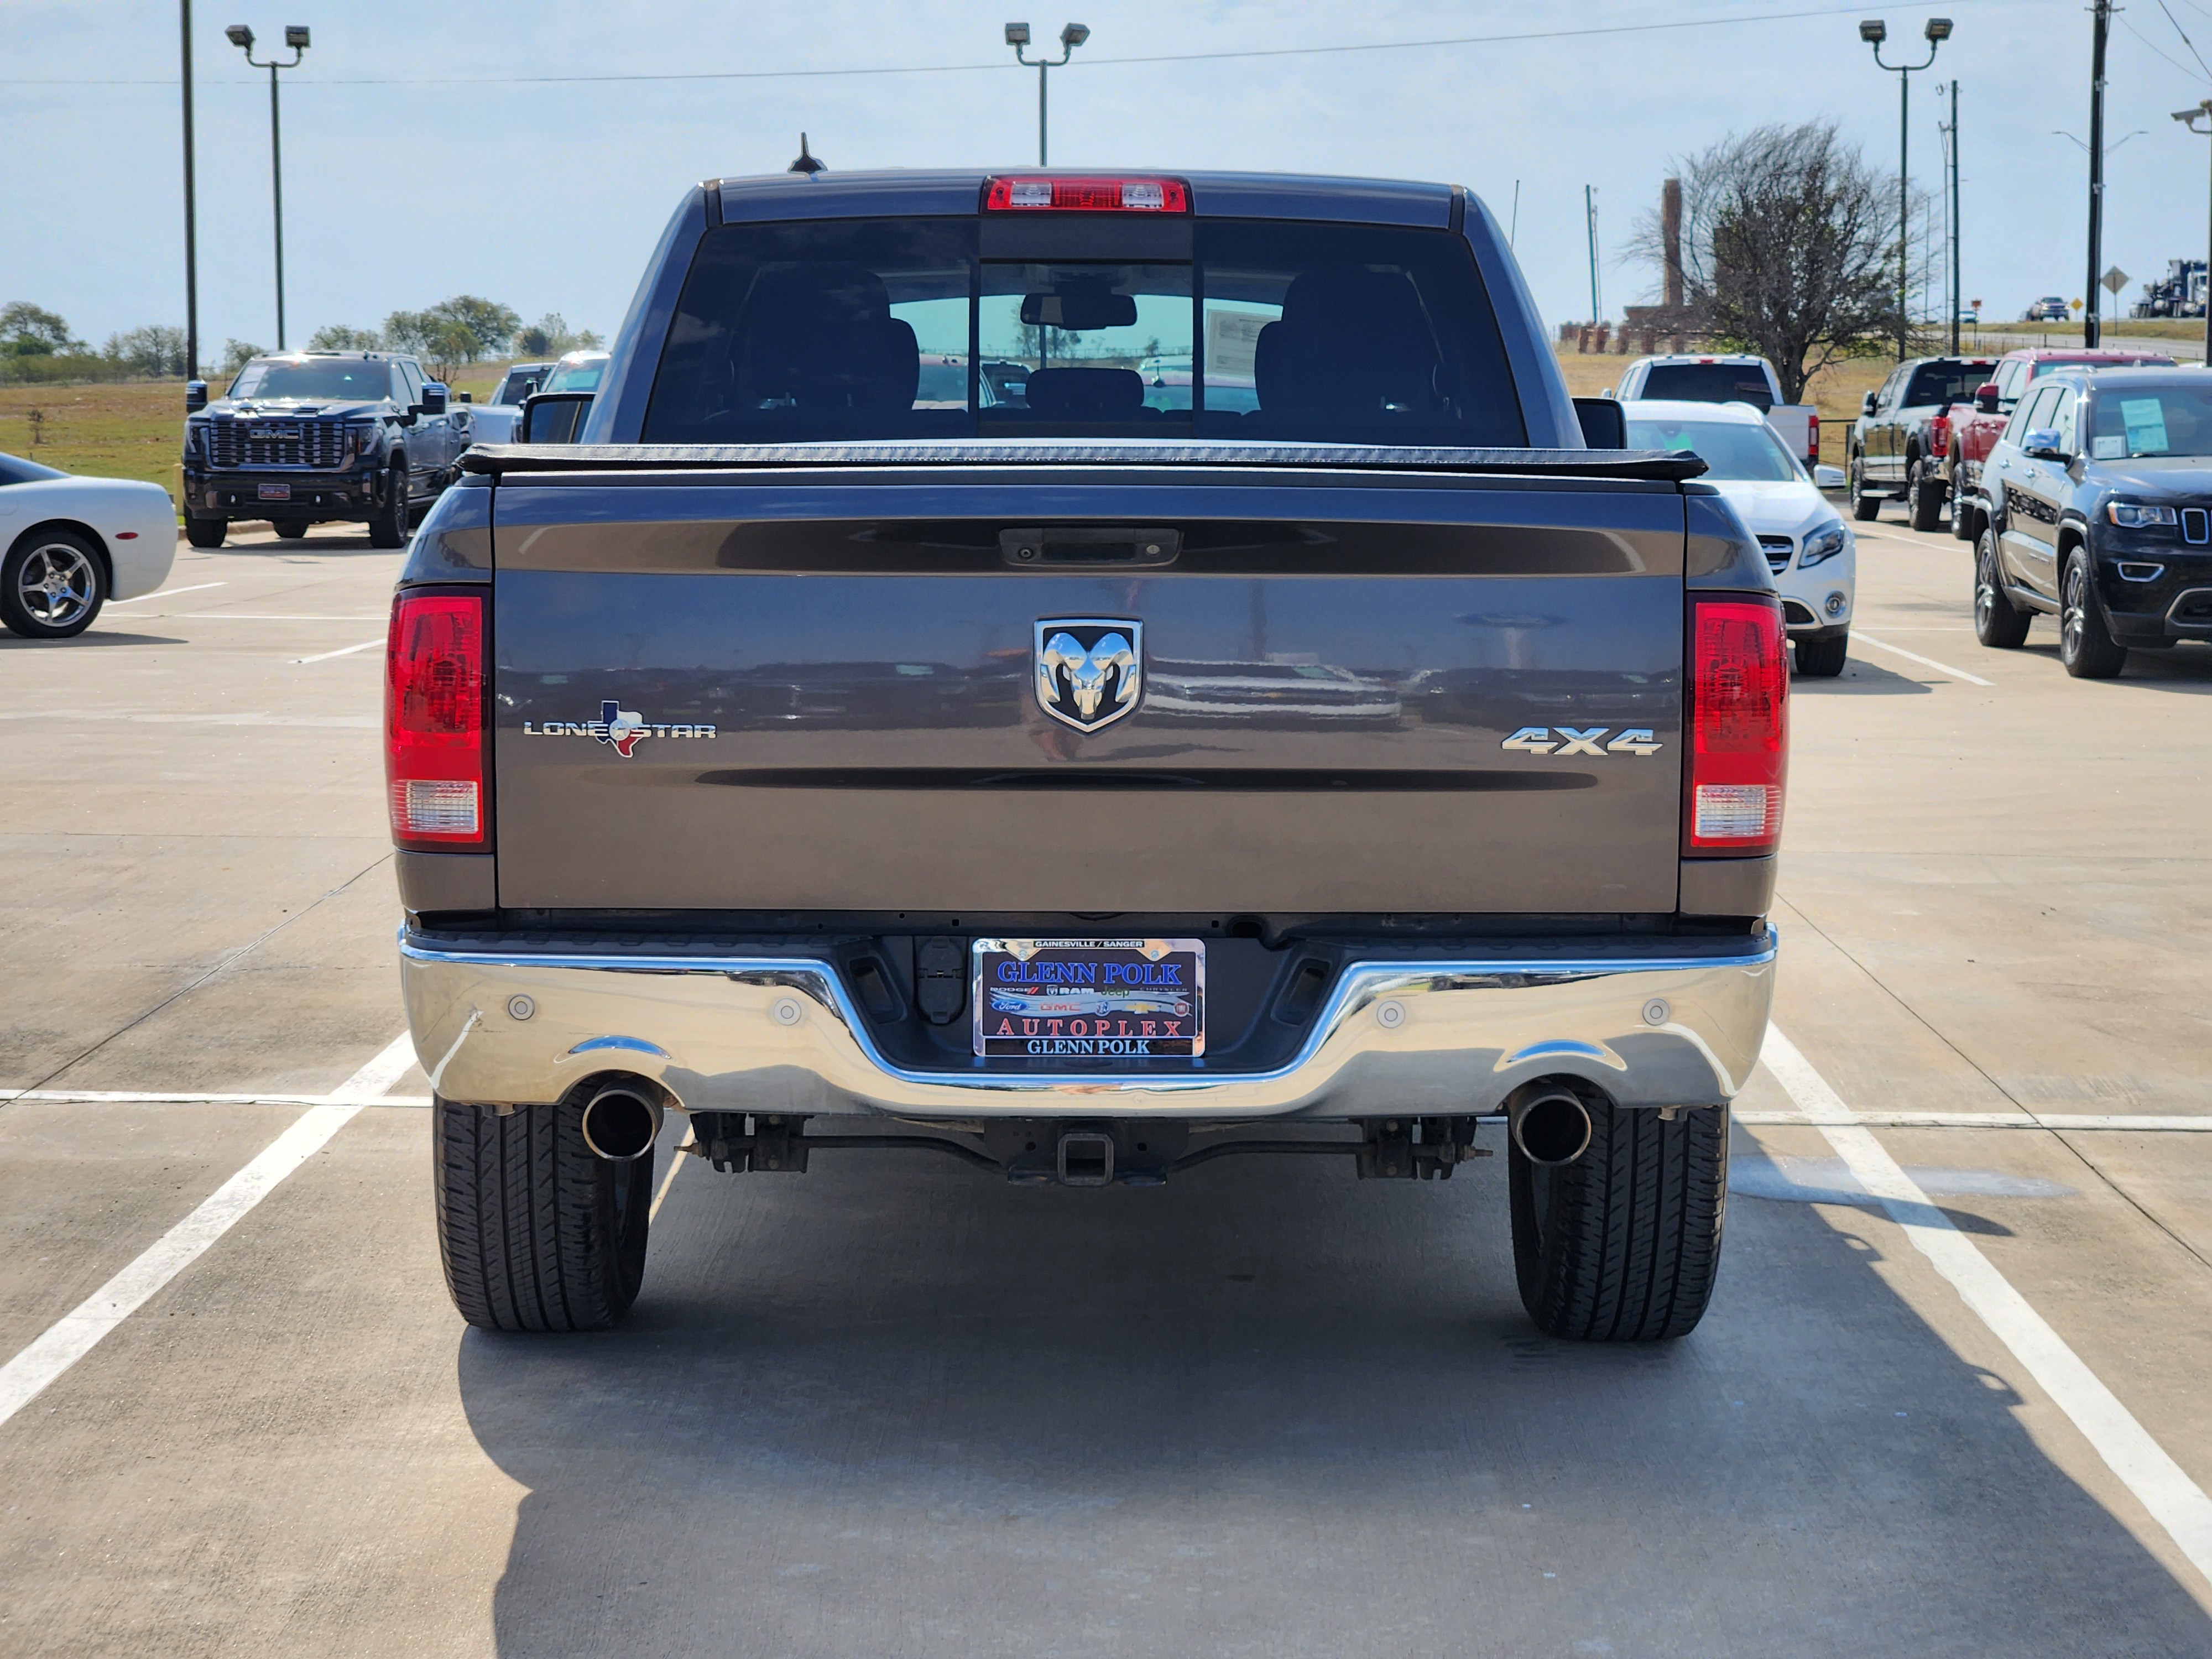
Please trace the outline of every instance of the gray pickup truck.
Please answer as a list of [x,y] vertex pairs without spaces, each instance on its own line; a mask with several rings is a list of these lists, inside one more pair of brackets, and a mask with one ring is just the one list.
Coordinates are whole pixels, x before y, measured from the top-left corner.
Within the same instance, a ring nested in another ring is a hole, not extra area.
[[1340,1156],[1361,1179],[1447,1178],[1503,1121],[1520,1293],[1542,1329],[1589,1340],[1677,1337],[1702,1316],[1717,1271],[1729,1111],[1760,1051],[1777,947],[1769,925],[1786,754],[1785,635],[1765,559],[1691,456],[1622,451],[1618,405],[1575,406],[1498,226],[1462,189],[1304,177],[901,173],[719,180],[690,191],[668,227],[571,447],[528,442],[476,449],[414,539],[393,605],[386,745],[409,1020],[434,1090],[437,1226],[453,1298],[471,1323],[507,1331],[604,1327],[632,1304],[645,1265],[653,1146],[682,1116],[683,1149],[724,1171],[787,1176],[863,1151],[933,1151],[1024,1183],[1157,1186],[1221,1156]]

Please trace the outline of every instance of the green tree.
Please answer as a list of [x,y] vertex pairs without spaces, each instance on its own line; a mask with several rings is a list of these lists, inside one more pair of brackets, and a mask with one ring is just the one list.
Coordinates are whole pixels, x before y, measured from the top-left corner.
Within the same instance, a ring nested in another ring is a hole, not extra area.
[[332,325],[319,329],[311,336],[308,344],[309,350],[341,352],[376,350],[381,348],[384,337],[374,329],[358,329],[341,325]]
[[28,301],[15,301],[0,309],[0,350],[17,356],[84,351],[84,343],[74,339],[64,318]]
[[251,359],[264,354],[264,349],[253,343],[229,337],[225,343],[222,358],[223,374],[227,376],[234,375]]
[[149,325],[112,334],[100,354],[109,362],[148,377],[177,376],[185,373],[185,335],[181,327]]
[[455,325],[466,331],[473,345],[465,361],[474,362],[477,356],[496,355],[505,351],[522,322],[513,308],[466,294],[451,297],[429,308],[429,314],[443,324]]

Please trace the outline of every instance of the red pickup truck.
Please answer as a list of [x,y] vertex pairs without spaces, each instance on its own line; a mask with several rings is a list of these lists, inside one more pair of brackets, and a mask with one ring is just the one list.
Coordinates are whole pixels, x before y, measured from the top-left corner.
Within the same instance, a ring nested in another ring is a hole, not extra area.
[[1966,506],[1976,488],[1978,470],[2004,428],[2021,394],[2033,380],[2055,368],[2066,365],[2124,366],[2172,366],[2175,360],[2166,355],[2119,349],[2017,349],[1999,358],[1993,379],[1978,388],[1973,401],[1954,403],[1929,422],[1927,433],[1929,449],[1944,479],[1946,497],[1953,503],[1952,530],[1956,538],[1972,542],[1979,532],[1973,511]]

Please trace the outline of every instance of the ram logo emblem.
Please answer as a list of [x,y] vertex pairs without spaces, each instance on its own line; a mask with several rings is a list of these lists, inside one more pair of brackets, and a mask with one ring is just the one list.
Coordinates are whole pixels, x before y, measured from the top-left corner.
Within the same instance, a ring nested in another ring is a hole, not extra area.
[[1137,708],[1143,687],[1141,623],[1129,619],[1052,618],[1035,623],[1034,680],[1036,699],[1046,714],[1080,731],[1095,731],[1117,720]]

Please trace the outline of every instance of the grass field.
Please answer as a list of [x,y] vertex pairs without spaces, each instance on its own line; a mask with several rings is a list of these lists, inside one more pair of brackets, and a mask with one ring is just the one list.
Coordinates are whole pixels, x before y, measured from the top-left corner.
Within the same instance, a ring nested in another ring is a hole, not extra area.
[[[175,500],[180,493],[179,454],[185,416],[183,380],[0,386],[0,450],[73,473],[143,480],[160,483]],[[479,363],[456,379],[455,391],[469,391],[478,401],[490,395],[507,366],[501,362]]]

